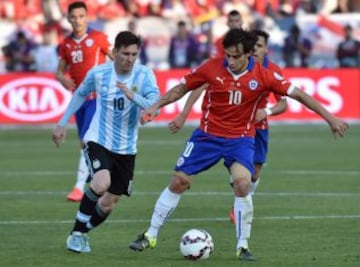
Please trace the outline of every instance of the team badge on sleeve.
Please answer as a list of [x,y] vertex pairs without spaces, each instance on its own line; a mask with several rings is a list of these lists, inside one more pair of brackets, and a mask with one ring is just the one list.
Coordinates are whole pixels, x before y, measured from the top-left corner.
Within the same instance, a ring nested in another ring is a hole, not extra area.
[[249,84],[249,89],[252,90],[256,90],[258,88],[259,84],[256,80],[252,79],[251,81],[250,79],[248,86]]

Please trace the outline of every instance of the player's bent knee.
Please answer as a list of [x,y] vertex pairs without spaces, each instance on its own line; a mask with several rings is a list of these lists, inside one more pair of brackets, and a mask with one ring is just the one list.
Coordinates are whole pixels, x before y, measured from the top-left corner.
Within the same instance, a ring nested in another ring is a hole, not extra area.
[[190,186],[190,179],[187,175],[183,173],[177,172],[173,177],[171,181],[169,188],[172,192],[180,194],[187,190]]
[[233,186],[234,192],[237,197],[244,197],[248,194],[249,190],[249,186],[250,182],[249,181],[247,178],[237,178],[233,179]]
[[92,180],[90,185],[91,187],[97,194],[102,195],[107,191],[110,185],[111,181],[110,174],[108,170],[101,170],[97,172],[96,172]]

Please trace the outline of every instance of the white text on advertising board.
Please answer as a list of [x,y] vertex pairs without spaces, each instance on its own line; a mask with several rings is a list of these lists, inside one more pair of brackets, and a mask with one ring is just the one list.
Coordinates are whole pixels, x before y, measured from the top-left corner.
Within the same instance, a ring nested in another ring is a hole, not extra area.
[[64,89],[59,82],[48,78],[19,78],[3,85],[0,91],[0,112],[9,117],[17,120],[33,122],[51,119],[60,115],[64,112],[71,97],[71,93]]

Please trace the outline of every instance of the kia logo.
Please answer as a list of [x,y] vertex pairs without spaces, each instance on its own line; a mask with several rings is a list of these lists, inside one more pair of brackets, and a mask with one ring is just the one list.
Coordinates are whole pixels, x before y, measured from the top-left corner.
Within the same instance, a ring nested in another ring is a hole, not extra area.
[[47,120],[54,118],[62,114],[65,110],[71,98],[71,93],[62,87],[62,85],[57,81],[49,78],[40,77],[36,78],[20,78],[5,84],[0,89],[0,112],[9,117],[17,120],[33,122]]

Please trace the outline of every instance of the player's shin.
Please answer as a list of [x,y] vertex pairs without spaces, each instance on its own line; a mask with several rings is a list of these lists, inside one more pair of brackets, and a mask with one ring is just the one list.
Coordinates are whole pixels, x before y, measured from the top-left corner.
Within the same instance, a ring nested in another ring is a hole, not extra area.
[[88,231],[86,225],[89,221],[91,217],[95,212],[95,207],[100,195],[96,194],[90,187],[85,193],[81,201],[79,209],[76,216],[76,221],[74,227],[72,231],[76,231],[81,232],[83,233]]
[[110,214],[110,211],[109,213],[105,213],[100,207],[98,204],[95,207],[95,211],[93,215],[91,216],[90,220],[86,223],[87,232],[103,223]]
[[170,191],[168,187],[166,187],[161,194],[156,203],[154,209],[151,220],[151,225],[149,229],[147,231],[148,236],[152,238],[157,238],[160,228],[164,225],[166,221],[175,209],[177,206],[181,197],[181,194],[174,193]]
[[236,225],[235,223],[237,240],[237,245],[236,249],[238,250],[241,248],[248,248],[248,241],[250,237],[252,220],[253,218],[253,205],[252,198],[251,194],[249,194],[245,197],[235,197],[234,206],[235,217]]

